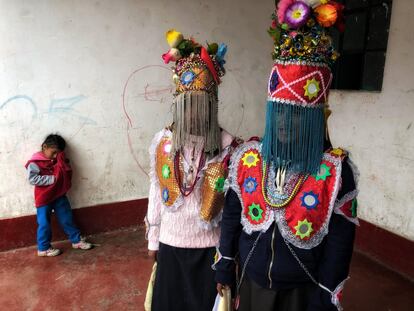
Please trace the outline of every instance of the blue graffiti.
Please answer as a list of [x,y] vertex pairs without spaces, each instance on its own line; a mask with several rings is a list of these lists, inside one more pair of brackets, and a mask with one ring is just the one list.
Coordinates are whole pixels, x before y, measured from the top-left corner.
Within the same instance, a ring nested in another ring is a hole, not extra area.
[[77,118],[84,124],[96,125],[95,121],[78,113],[74,109],[75,105],[87,98],[83,95],[79,95],[77,96],[68,98],[56,99],[52,99],[49,106],[48,113],[49,115],[58,117],[63,114],[66,115],[70,115]]
[[[78,119],[81,123],[91,125],[96,125],[97,123],[92,119],[79,113],[75,110],[75,106],[87,98],[86,96],[82,95],[77,96],[57,99],[51,99],[48,109],[46,112],[40,114],[41,115],[47,115],[52,117],[56,117],[62,119],[66,116],[69,115]],[[37,106],[36,102],[29,96],[25,95],[16,95],[7,99],[7,100],[0,104],[0,111],[2,110],[7,106],[12,104],[19,103],[27,102],[31,105],[32,111],[32,121],[35,119],[40,117]]]
[[0,110],[4,109],[6,106],[15,101],[20,102],[22,102],[19,100],[23,100],[27,102],[31,105],[33,112],[32,116],[32,120],[36,118],[37,116],[37,106],[33,99],[26,95],[17,95],[9,98],[0,105]]

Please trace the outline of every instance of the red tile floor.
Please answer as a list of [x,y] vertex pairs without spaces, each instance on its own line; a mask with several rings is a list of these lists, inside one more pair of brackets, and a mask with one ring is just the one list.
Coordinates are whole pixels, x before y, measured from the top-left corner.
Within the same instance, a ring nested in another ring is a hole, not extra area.
[[[142,310],[151,263],[146,257],[146,246],[142,229],[130,229],[96,235],[89,239],[99,246],[90,251],[72,250],[68,242],[54,243],[65,252],[56,258],[39,258],[35,256],[36,249],[32,247],[0,253],[0,310],[40,310],[44,311],[87,310]],[[351,278],[344,292],[344,307],[346,311],[356,310],[397,311],[414,310],[414,284],[363,256],[355,252],[352,264]]]

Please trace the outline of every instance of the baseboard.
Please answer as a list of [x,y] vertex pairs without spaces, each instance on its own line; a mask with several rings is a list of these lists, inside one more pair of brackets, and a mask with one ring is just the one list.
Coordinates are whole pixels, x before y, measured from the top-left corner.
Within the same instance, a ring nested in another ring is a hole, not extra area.
[[[120,202],[81,208],[73,210],[74,219],[82,234],[86,235],[118,229],[142,224],[147,210],[147,199],[139,199],[124,202]],[[27,216],[0,220],[0,251],[2,251],[29,246],[36,244],[36,232],[37,226],[36,215]],[[52,217],[52,224],[53,240],[59,240],[66,239],[66,237],[56,221],[55,217]]]
[[414,280],[414,242],[383,229],[363,220],[360,220],[360,225],[357,229],[355,245],[355,250],[375,260],[381,264],[398,273],[411,280]]
[[[374,225],[363,220],[360,220],[361,225],[357,229],[355,245],[355,249],[361,253],[373,259],[412,280],[414,280],[414,242],[397,235]],[[139,199],[130,201],[113,203],[77,209],[73,210],[74,217],[78,226],[85,235],[114,230],[135,225],[142,225],[146,212],[148,199]],[[29,246],[36,244],[36,215],[0,220],[0,251]],[[54,218],[52,220],[54,240],[58,240],[67,239],[57,223]]]

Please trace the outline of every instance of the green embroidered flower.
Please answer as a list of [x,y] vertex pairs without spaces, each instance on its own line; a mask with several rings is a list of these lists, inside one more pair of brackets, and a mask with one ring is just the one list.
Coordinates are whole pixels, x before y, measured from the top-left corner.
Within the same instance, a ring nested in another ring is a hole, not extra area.
[[164,164],[162,168],[162,176],[165,180],[166,179],[170,178],[171,172],[170,167],[166,164]]
[[352,217],[357,217],[357,209],[358,205],[357,200],[355,197],[352,201],[351,208]]
[[321,180],[326,181],[326,178],[331,175],[330,171],[331,167],[327,166],[325,163],[321,164],[321,165],[317,174],[313,175],[315,177],[316,181]]
[[306,219],[297,222],[299,223],[294,227],[296,230],[296,236],[298,236],[302,239],[304,239],[306,237],[310,237],[311,232],[313,231],[312,227],[312,223],[310,222]]
[[218,177],[215,183],[215,188],[214,188],[217,192],[221,193],[224,192],[224,187],[225,179],[223,177],[219,177],[219,179]]
[[252,220],[257,221],[261,220],[263,216],[262,217],[263,211],[260,206],[260,205],[253,203],[248,207],[249,209],[248,215],[250,216]]

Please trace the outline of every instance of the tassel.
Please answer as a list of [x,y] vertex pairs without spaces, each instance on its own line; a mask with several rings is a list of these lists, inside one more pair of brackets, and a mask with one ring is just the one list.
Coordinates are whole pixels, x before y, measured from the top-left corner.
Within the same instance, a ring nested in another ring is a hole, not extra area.
[[265,132],[263,136],[262,150],[265,161],[269,162],[273,162],[275,169],[286,166],[291,170],[295,172],[308,173],[312,174],[317,172],[319,168],[323,153],[324,135],[324,129],[325,125],[323,108],[311,108],[277,102],[267,101],[266,122]]
[[216,92],[211,92],[195,91],[193,92],[187,92],[177,95],[174,100],[173,111],[173,120],[174,124],[173,135],[173,151],[177,152],[184,146],[190,135],[200,136],[204,138],[204,152],[208,155],[212,156],[221,151],[221,134],[218,122],[218,100]]

